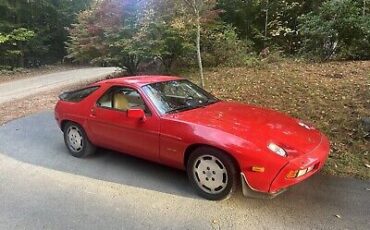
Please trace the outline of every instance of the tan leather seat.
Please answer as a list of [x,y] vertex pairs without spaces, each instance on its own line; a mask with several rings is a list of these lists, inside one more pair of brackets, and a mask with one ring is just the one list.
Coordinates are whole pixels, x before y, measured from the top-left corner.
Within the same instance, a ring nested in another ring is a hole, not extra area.
[[126,111],[127,110],[129,109],[129,103],[126,97],[121,93],[116,93],[115,95],[114,93],[113,100],[113,108]]

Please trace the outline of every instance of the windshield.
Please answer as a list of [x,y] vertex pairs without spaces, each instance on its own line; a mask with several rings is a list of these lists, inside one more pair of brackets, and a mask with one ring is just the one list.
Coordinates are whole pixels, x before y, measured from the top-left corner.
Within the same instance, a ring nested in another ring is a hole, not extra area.
[[214,103],[218,101],[218,99],[199,87],[189,81],[185,80],[176,80],[170,81],[156,83],[143,86],[143,89],[153,103],[161,114],[172,113],[192,109],[208,105]]

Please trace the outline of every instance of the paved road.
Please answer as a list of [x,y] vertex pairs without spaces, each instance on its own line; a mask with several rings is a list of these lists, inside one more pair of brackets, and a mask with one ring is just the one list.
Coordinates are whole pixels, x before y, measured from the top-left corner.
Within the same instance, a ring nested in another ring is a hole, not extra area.
[[67,71],[48,74],[30,78],[13,81],[8,82],[0,84],[0,104],[6,102],[21,98],[44,91],[50,90],[59,87],[77,83],[82,82],[94,80],[98,80],[105,77],[110,74],[114,73],[118,69],[113,67],[107,68],[87,68],[71,70]]
[[[97,155],[84,159],[73,158],[67,152],[64,146],[62,136],[53,119],[52,112],[46,112],[13,121],[0,127],[0,229],[211,229],[370,229],[370,191],[365,189],[370,187],[370,182],[351,179],[343,179],[318,175],[295,187],[273,200],[245,199],[239,192],[229,200],[218,202],[204,200],[195,195],[187,181],[185,173],[131,157],[104,150],[99,151]],[[342,218],[336,218],[337,213]]]

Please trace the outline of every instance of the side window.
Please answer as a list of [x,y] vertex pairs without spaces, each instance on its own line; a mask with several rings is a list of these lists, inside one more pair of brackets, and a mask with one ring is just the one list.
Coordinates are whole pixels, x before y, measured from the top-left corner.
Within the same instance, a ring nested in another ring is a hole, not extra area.
[[142,98],[139,93],[135,90],[131,88],[118,86],[115,86],[111,88],[97,101],[97,105],[100,107],[119,110],[123,111],[127,111],[129,109],[138,108],[143,109],[146,113],[150,113]]

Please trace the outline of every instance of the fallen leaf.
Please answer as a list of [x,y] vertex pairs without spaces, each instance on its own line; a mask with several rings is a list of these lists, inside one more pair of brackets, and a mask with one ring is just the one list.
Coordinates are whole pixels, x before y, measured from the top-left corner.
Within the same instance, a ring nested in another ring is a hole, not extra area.
[[370,164],[366,164],[364,165],[368,168],[370,168]]
[[340,219],[343,218],[338,214],[337,214],[334,216]]

